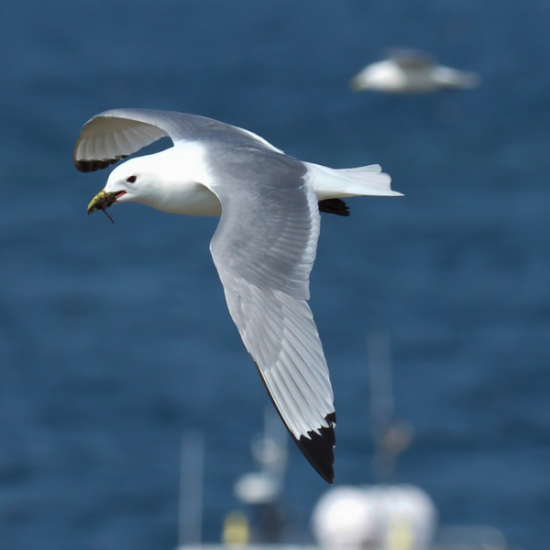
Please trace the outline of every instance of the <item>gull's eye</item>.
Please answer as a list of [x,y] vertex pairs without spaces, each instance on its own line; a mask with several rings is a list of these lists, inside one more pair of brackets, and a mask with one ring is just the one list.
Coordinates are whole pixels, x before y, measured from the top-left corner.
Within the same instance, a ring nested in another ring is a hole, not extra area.
[[135,177],[137,176],[133,175],[129,177],[128,177],[126,181],[129,183],[135,183],[137,178]]

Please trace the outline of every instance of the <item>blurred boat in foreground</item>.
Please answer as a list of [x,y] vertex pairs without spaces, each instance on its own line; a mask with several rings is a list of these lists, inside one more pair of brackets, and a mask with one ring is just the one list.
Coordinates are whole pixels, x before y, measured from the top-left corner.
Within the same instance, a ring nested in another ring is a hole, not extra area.
[[412,50],[395,50],[384,60],[368,65],[357,74],[350,82],[351,87],[356,91],[370,90],[372,91],[393,94],[424,94],[453,89],[468,89],[475,88],[479,83],[479,78],[475,73],[462,71],[438,64],[433,57],[423,52]]
[[335,486],[325,491],[314,507],[311,519],[311,530],[317,545],[287,544],[282,500],[287,459],[287,434],[271,408],[266,409],[264,435],[252,442],[252,452],[260,471],[243,474],[235,483],[235,495],[251,515],[240,510],[229,512],[224,521],[221,544],[201,544],[202,500],[202,465],[198,464],[204,456],[202,438],[186,436],[187,446],[182,451],[182,476],[179,550],[218,550],[229,548],[247,550],[508,550],[506,539],[500,531],[488,526],[452,526],[438,525],[438,513],[434,502],[423,489],[409,484],[398,484],[393,481],[398,457],[413,441],[413,431],[409,425],[395,419],[394,409],[390,338],[387,333],[373,333],[368,337],[371,419],[376,449],[372,464],[376,485]]

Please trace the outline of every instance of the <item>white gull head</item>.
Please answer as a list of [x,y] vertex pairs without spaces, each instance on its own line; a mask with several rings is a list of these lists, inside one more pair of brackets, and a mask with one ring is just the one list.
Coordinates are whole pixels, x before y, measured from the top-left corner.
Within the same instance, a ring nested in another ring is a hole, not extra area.
[[218,216],[222,213],[219,198],[200,182],[208,180],[200,147],[190,144],[170,148],[158,153],[130,159],[115,168],[109,176],[104,192],[115,194],[117,203],[126,202],[137,202],[167,213],[206,216]]

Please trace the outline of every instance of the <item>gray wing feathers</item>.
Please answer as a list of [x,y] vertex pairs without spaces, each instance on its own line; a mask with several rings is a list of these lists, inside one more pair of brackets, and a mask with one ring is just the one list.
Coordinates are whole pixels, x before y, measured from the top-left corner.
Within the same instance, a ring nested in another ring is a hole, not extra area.
[[[289,430],[297,440],[330,425],[325,418],[333,411],[333,395],[322,347],[311,311],[306,301],[309,297],[309,275],[314,262],[320,225],[317,199],[312,190],[304,184],[305,166],[296,160],[267,151],[244,146],[239,150],[233,150],[232,156],[225,156],[223,147],[210,153],[215,156],[219,183],[211,187],[222,203],[222,217],[211,244],[211,251],[224,288],[229,310],[247,349],[251,355],[277,408]],[[261,175],[255,173],[254,166],[260,166]]]
[[116,109],[103,112],[95,116],[84,125],[74,149],[73,160],[76,167],[83,172],[92,171],[106,167],[152,143],[163,137],[168,137],[173,141],[202,139],[229,135],[257,143],[270,150],[280,152],[265,140],[252,132],[205,117],[177,112],[142,109]]
[[292,435],[297,439],[328,425],[325,419],[333,409],[333,395],[322,347],[311,311],[306,301],[296,299],[282,292],[250,286],[246,281],[233,280],[229,282],[227,274],[222,278],[230,313],[238,328],[245,345],[251,355],[278,410]]
[[216,168],[220,173],[220,184],[212,186],[211,190],[217,194],[222,204],[222,216],[211,246],[217,266],[259,287],[280,290],[299,299],[309,299],[309,277],[315,258],[320,222],[316,197],[304,184],[303,176],[307,168],[298,161],[269,151],[243,146],[240,150],[236,148],[230,156],[216,154]]

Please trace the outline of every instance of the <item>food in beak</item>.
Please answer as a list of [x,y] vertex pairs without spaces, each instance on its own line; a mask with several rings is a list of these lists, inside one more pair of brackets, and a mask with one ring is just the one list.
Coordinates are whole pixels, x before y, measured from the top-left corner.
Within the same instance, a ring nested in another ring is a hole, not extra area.
[[95,196],[92,200],[88,206],[88,215],[93,213],[98,210],[103,210],[103,211],[111,221],[113,224],[114,222],[111,216],[107,213],[106,209],[116,202],[117,199],[126,194],[126,191],[113,192],[109,193],[105,192],[105,190],[103,190]]

